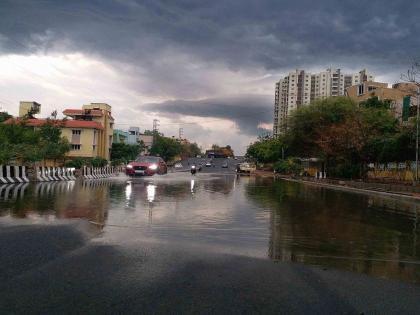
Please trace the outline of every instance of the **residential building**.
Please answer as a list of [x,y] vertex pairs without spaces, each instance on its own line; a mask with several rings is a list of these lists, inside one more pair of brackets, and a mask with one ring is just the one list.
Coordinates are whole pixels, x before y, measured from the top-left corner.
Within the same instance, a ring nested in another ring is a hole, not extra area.
[[368,81],[346,88],[346,95],[356,102],[358,104],[369,99],[369,98],[376,97],[382,101],[390,101],[391,108],[396,118],[402,119],[402,114],[403,102],[405,97],[410,97],[410,104],[416,104],[415,96],[416,94],[416,85],[413,83],[400,83],[394,84],[391,89],[387,83],[383,83],[370,81]]
[[285,131],[287,127],[287,119],[291,112],[302,106],[308,105],[315,100],[333,96],[344,96],[346,88],[353,85],[373,79],[372,75],[368,73],[366,69],[354,74],[346,74],[342,73],[341,69],[336,69],[330,68],[325,71],[313,74],[302,70],[298,70],[291,72],[282,79],[276,82],[275,89],[274,114],[273,136],[277,136]]
[[139,141],[142,141],[145,147],[142,153],[148,154],[150,151],[153,144],[153,136],[151,135],[140,134],[139,137]]
[[83,105],[81,109],[67,109],[63,111],[63,114],[73,119],[73,124],[82,124],[82,122],[89,122],[96,123],[103,128],[100,129],[94,128],[88,130],[73,128],[74,129],[67,128],[63,129],[63,136],[66,136],[70,141],[72,145],[72,149],[69,154],[70,157],[82,156],[83,157],[99,157],[110,160],[110,155],[113,139],[113,133],[114,119],[111,114],[111,106],[105,103],[90,103],[92,104]]
[[114,129],[113,132],[113,143],[126,143],[128,138],[128,133],[129,132],[118,129]]
[[111,115],[111,105],[100,103],[94,103],[82,106],[82,109],[68,109],[64,110],[63,114],[72,119],[50,119],[26,118],[28,111],[35,112],[31,109],[35,108],[39,113],[41,105],[35,102],[20,102],[19,117],[10,119],[5,122],[10,124],[18,122],[25,118],[25,125],[31,127],[38,128],[47,123],[50,122],[61,128],[62,136],[68,139],[71,145],[71,151],[66,155],[71,158],[79,157],[84,158],[89,158],[100,157],[109,160],[112,141],[113,128],[114,120]]
[[138,127],[129,127],[128,132],[127,144],[138,144],[140,140],[139,141],[140,132],[140,128]]
[[40,112],[41,104],[38,103],[33,101],[22,101],[20,102],[19,111],[19,117],[23,118],[24,117],[29,115],[31,116],[39,113]]

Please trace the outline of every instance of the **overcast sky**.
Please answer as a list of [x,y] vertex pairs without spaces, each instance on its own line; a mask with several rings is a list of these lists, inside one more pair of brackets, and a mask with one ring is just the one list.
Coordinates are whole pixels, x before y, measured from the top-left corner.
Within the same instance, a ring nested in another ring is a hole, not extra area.
[[293,69],[300,68],[316,71],[332,66],[351,72],[367,67],[379,80],[394,83],[409,66],[413,59],[420,56],[420,2],[404,0],[382,1],[300,1],[296,0],[256,1],[221,1],[157,0],[37,1],[1,0],[0,5],[0,108],[17,115],[19,100],[34,100],[42,103],[42,115],[47,117],[55,108],[60,112],[65,108],[80,108],[84,103],[105,102],[112,106],[117,126],[123,129],[132,125],[151,130],[153,118],[160,119],[160,130],[167,135],[176,135],[181,126],[187,138],[197,142],[205,148],[214,143],[221,145],[230,144],[239,154],[244,153],[247,144],[266,128],[271,129],[275,81]]

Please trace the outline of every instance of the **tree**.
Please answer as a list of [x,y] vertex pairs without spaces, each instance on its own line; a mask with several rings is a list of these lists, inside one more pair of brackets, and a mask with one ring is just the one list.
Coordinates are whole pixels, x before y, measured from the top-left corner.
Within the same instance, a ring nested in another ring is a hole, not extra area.
[[142,145],[140,144],[134,145],[122,143],[114,143],[112,144],[111,155],[111,160],[116,164],[126,163],[130,161],[135,160],[144,148],[144,144]]
[[1,123],[9,119],[10,118],[12,118],[12,116],[6,112],[0,112],[0,123]]
[[57,159],[64,158],[65,154],[70,150],[70,145],[67,139],[63,138],[61,135],[61,131],[58,125],[51,121],[49,121],[38,129],[26,126],[24,120],[23,123],[15,124],[0,124],[0,163],[7,163],[14,159],[24,162],[35,162],[50,159],[56,160]]
[[362,176],[366,170],[366,164],[377,161],[382,151],[378,151],[378,143],[382,143],[396,134],[398,130],[398,121],[393,116],[386,102],[381,102],[374,98],[367,101],[358,108],[349,98],[330,98],[319,101],[314,104],[296,111],[292,116],[288,135],[291,140],[290,145],[295,153],[323,159],[332,168],[341,164],[358,166],[359,172],[358,176]]
[[41,153],[44,159],[48,159],[55,160],[64,158],[66,154],[70,151],[71,147],[70,143],[66,138],[62,137],[62,133],[60,127],[62,123],[57,124],[56,121],[50,120],[48,118],[46,123],[40,127],[39,131],[40,135],[40,143],[42,148]]
[[287,147],[285,143],[283,138],[274,138],[270,139],[262,139],[251,144],[247,149],[246,156],[255,160],[260,163],[270,163],[275,162],[282,158],[284,152]]
[[180,154],[182,158],[195,157],[198,155],[202,155],[201,150],[197,144],[195,143],[183,143],[185,144],[181,144],[181,152]]
[[179,142],[172,138],[165,137],[161,135],[157,135],[155,138],[154,142],[149,152],[153,155],[157,155],[161,157],[166,161],[170,161],[171,160],[175,157],[181,154],[182,150],[182,146]]

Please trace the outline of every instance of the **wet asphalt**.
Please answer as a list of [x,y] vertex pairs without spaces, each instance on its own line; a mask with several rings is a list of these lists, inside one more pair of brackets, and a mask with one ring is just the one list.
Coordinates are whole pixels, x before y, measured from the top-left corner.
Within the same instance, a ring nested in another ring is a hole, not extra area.
[[[316,266],[287,261],[271,260],[239,250],[220,250],[221,245],[211,247],[197,240],[204,237],[193,230],[181,241],[170,234],[163,237],[155,237],[126,226],[139,227],[135,224],[136,217],[132,217],[124,224],[111,225],[104,229],[94,219],[70,218],[39,220],[30,216],[19,220],[5,216],[0,221],[0,314],[7,314],[417,314],[420,309],[420,289],[419,285],[321,266]],[[206,233],[215,239],[222,237],[216,229]],[[230,235],[220,241],[228,246]],[[108,214],[107,221],[113,221],[112,215]]]

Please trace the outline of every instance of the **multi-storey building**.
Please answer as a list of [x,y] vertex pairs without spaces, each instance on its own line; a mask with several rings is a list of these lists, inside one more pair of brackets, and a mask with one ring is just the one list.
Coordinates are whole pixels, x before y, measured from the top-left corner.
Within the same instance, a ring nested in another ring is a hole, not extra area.
[[[18,123],[23,120],[28,127],[38,128],[47,123],[52,123],[61,128],[63,138],[67,138],[71,145],[71,149],[68,153],[66,157],[73,158],[79,157],[84,158],[91,158],[100,157],[109,160],[112,143],[114,119],[111,115],[111,106],[103,103],[93,103],[83,106],[82,109],[67,109],[63,111],[64,115],[71,118],[62,120],[58,119],[39,119],[32,116],[33,112],[39,112],[41,105],[35,102],[21,102],[19,112],[19,118],[12,118],[5,122],[8,124]],[[31,117],[28,118],[28,113],[31,113]]]
[[308,73],[303,70],[298,70],[291,72],[282,79],[275,83],[275,90],[273,136],[277,136],[285,131],[287,127],[287,118],[292,111],[302,106],[309,105],[313,100],[334,96],[344,96],[347,87],[367,81],[373,81],[374,77],[368,73],[365,69],[355,74],[345,74],[339,69],[331,69],[315,74]]
[[371,98],[374,97],[381,101],[388,101],[390,104],[390,109],[396,118],[402,119],[404,99],[409,98],[409,104],[416,106],[417,102],[416,95],[416,91],[417,87],[415,83],[398,83],[389,88],[388,83],[383,83],[370,81],[366,81],[352,86],[346,89],[346,95],[358,104]]
[[129,127],[128,132],[127,144],[138,144],[140,140],[139,135],[140,137],[140,128],[138,127]]
[[114,119],[111,114],[111,106],[104,103],[90,103],[92,104],[83,105],[81,109],[67,109],[63,111],[63,114],[69,117],[73,118],[73,123],[78,122],[89,122],[96,123],[103,128],[99,129],[93,130],[72,129],[66,128],[62,129],[62,134],[69,139],[72,145],[72,149],[69,154],[70,157],[82,156],[85,157],[101,157],[110,161],[110,156],[113,139],[113,133]]

